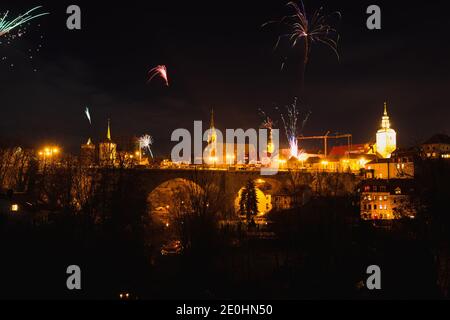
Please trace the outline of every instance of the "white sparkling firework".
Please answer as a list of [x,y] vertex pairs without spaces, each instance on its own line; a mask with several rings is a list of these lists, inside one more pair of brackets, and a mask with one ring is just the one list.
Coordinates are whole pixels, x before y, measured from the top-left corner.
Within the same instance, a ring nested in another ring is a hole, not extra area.
[[90,124],[91,126],[92,124],[90,112],[88,107],[86,107],[85,112],[87,118]]
[[[25,34],[29,33],[27,29],[31,24],[33,19],[50,14],[46,12],[42,13],[36,12],[43,6],[37,6],[13,19],[8,19],[9,12],[4,13],[0,13],[0,45],[4,50],[4,54],[0,58],[0,62],[7,65],[14,70],[16,65],[21,66],[23,65],[23,58],[27,57],[33,72],[37,72],[38,68],[35,64],[36,57],[42,48],[42,42],[35,48],[30,49],[23,47],[29,43],[24,43],[16,42],[21,38],[23,38]],[[42,34],[39,38],[41,42],[44,38]],[[41,25],[37,23],[37,27],[41,27]],[[20,62],[15,60],[20,58]]]
[[150,135],[146,134],[139,138],[139,144],[140,150],[147,150],[152,158],[154,158],[151,148],[153,144],[154,140],[153,139]]
[[[6,19],[8,18],[9,11],[8,11],[1,17],[0,18],[0,37],[11,32],[13,30],[36,18],[50,14],[47,12],[38,14],[34,14],[34,12],[42,7],[43,6],[37,6],[11,20]],[[19,29],[19,37],[21,33]]]
[[[296,97],[291,105],[286,106],[286,116],[282,113],[280,114],[285,128],[285,132],[287,137],[290,149],[290,157],[294,157],[298,159],[299,157],[299,149],[297,136],[299,131],[298,124],[299,124],[300,112],[297,107],[297,99]],[[310,114],[309,112],[302,121],[300,131],[302,131],[305,125],[309,118]]]

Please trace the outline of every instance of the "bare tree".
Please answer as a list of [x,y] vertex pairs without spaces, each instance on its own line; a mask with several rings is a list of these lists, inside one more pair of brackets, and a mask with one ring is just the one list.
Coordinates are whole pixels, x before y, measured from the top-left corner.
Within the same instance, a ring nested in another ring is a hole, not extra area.
[[0,150],[0,187],[7,189],[11,189],[19,191],[26,191],[27,184],[32,173],[33,168],[34,154],[33,150],[25,150],[19,147],[14,148],[4,149]]

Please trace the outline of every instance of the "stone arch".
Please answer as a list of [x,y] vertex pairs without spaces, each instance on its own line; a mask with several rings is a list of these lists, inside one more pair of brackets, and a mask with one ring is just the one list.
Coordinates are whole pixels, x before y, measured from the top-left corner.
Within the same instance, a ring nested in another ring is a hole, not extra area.
[[150,191],[147,196],[148,210],[152,217],[155,220],[165,224],[170,224],[171,220],[175,219],[178,215],[192,211],[192,203],[191,205],[192,197],[196,194],[200,194],[204,191],[198,184],[191,180],[186,178],[172,178],[162,182]]

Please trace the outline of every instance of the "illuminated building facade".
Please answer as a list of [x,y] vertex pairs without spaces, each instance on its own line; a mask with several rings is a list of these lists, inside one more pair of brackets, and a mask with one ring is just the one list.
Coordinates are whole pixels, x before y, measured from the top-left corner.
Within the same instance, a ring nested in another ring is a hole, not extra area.
[[384,108],[384,113],[382,119],[381,127],[378,131],[376,137],[376,145],[375,149],[377,154],[382,158],[390,158],[392,153],[396,150],[397,146],[396,147],[397,136],[396,131],[391,128],[390,119],[388,115],[387,108],[387,103],[385,103]]
[[414,180],[397,179],[389,180],[372,179],[364,181],[360,188],[361,198],[360,206],[361,212],[361,218],[365,220],[392,220],[406,217],[409,218],[415,218],[416,212],[411,198],[415,191]]
[[107,136],[105,141],[99,144],[99,162],[101,166],[111,166],[115,165],[116,161],[117,149],[117,145],[113,142],[111,138],[111,133],[110,122],[108,119],[108,123]]
[[412,155],[407,156],[403,155],[394,155],[389,159],[377,159],[367,163],[365,167],[365,177],[368,179],[413,179],[415,175],[416,167],[415,160],[414,162],[415,157]]
[[428,140],[422,145],[422,154],[425,158],[432,159],[440,159],[438,158],[446,159],[450,159],[450,136],[443,134],[436,134]]

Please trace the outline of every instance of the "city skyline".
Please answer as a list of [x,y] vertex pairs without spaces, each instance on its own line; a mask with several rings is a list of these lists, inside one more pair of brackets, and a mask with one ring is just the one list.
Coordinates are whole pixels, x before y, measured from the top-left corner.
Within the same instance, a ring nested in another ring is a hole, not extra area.
[[[241,5],[229,1],[211,16],[208,7],[201,3],[175,6],[150,4],[136,10],[137,4],[131,3],[123,15],[123,9],[103,4],[79,3],[83,11],[81,31],[70,31],[65,28],[65,3],[45,4],[44,9],[52,13],[31,27],[25,40],[21,39],[13,53],[8,47],[7,58],[15,62],[13,69],[6,63],[0,63],[0,71],[9,78],[0,89],[4,111],[0,128],[2,136],[36,148],[46,142],[54,142],[75,153],[88,136],[99,139],[104,135],[107,119],[111,119],[115,137],[139,136],[149,131],[155,139],[155,152],[166,156],[171,150],[170,135],[177,128],[191,128],[194,120],[208,121],[210,109],[215,108],[217,128],[256,128],[261,120],[257,109],[274,112],[274,108],[289,104],[294,96],[299,96],[299,51],[290,55],[285,70],[279,71],[284,55],[272,50],[276,34],[261,27],[264,22],[282,15],[284,11],[277,0],[255,6],[251,3]],[[372,31],[365,29],[366,3],[355,4],[326,4],[327,11],[341,10],[343,18],[339,26],[341,35],[340,49],[341,59],[337,61],[331,52],[320,46],[315,46],[306,74],[306,97],[300,100],[301,107],[313,112],[305,128],[305,135],[323,134],[328,131],[353,134],[356,143],[373,140],[373,133],[378,127],[378,120],[384,101],[389,103],[393,125],[399,133],[399,145],[408,146],[423,142],[433,134],[447,131],[446,79],[438,74],[450,66],[445,58],[449,44],[432,42],[441,37],[446,21],[436,16],[429,26],[439,23],[440,27],[431,34],[427,46],[417,45],[421,30],[413,36],[408,33],[412,25],[408,18],[424,8],[383,3],[383,29]],[[146,71],[157,64],[166,64],[172,81],[169,88],[157,83],[146,83]],[[20,58],[27,47],[37,47],[42,42],[42,48],[31,66],[28,60]],[[91,129],[82,112],[86,107],[90,107],[93,124]],[[120,17],[124,28],[114,33],[114,22]],[[305,0],[306,11],[315,9],[319,5]],[[16,13],[22,9],[12,3],[10,7]],[[33,139],[29,138],[28,130],[33,131]],[[438,55],[432,46],[439,47]],[[227,17],[233,13],[233,22]]]
[[143,301],[152,315],[212,317],[280,316],[285,301],[296,315],[303,309],[296,301],[321,299],[356,300],[450,299],[450,221],[447,204],[450,197],[449,71],[450,41],[446,41],[450,23],[444,0],[425,5],[414,1],[372,1],[287,0],[207,2],[203,1],[128,1],[119,5],[109,1],[3,1],[0,5],[0,254],[0,299]]

